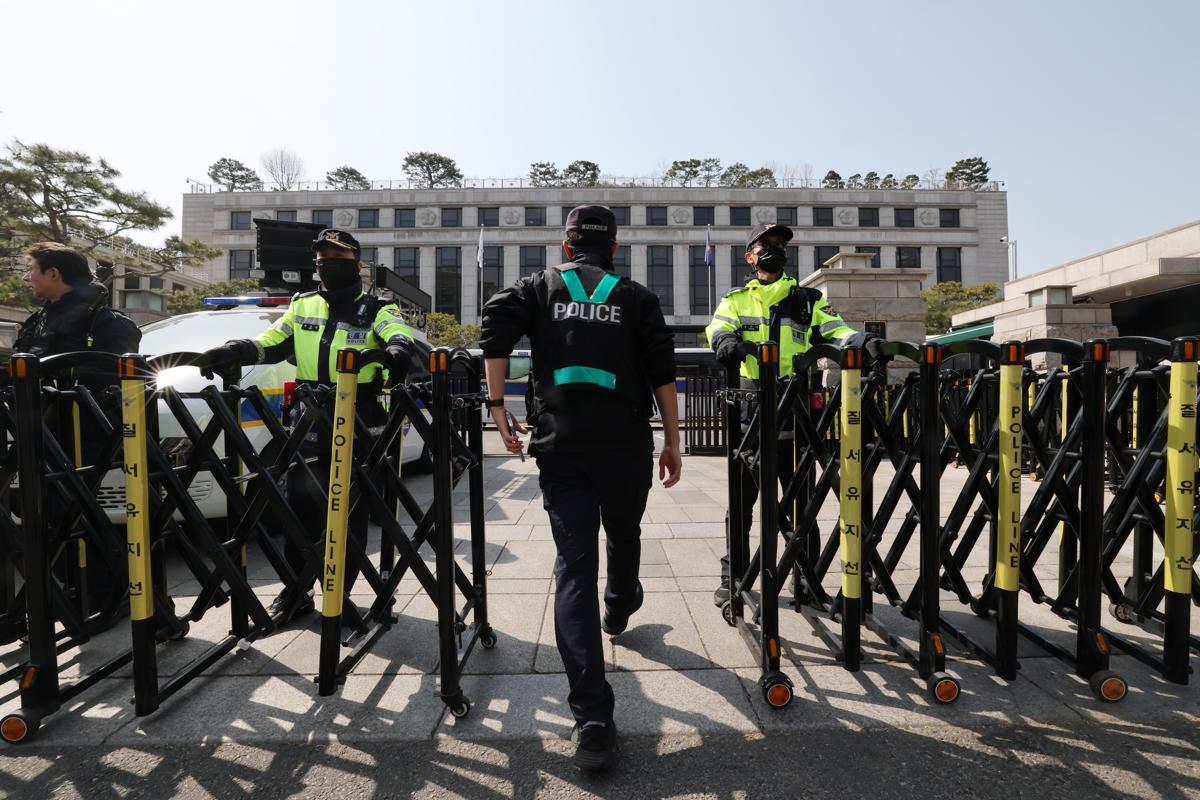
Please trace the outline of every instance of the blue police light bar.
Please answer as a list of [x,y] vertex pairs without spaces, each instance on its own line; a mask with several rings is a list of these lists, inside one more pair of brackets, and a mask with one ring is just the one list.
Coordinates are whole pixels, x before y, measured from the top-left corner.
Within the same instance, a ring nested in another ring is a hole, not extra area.
[[205,297],[202,303],[207,306],[225,307],[238,306],[257,306],[261,307],[284,306],[290,303],[290,296],[232,296],[228,297]]

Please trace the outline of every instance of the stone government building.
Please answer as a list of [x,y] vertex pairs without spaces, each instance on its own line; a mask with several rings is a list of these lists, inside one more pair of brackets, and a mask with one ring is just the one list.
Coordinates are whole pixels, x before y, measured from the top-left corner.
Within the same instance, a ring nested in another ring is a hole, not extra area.
[[705,235],[710,224],[714,248],[716,299],[750,275],[741,257],[749,228],[760,222],[779,222],[794,229],[787,270],[803,279],[841,252],[869,254],[871,266],[884,271],[912,269],[926,287],[936,281],[1003,284],[1008,276],[1007,193],[994,182],[978,189],[839,189],[805,188],[745,189],[722,187],[478,188],[264,191],[229,192],[196,183],[183,198],[182,235],[224,249],[224,255],[204,267],[209,281],[261,276],[255,265],[255,218],[312,222],[351,230],[364,247],[363,260],[389,267],[433,297],[435,310],[450,313],[465,324],[479,323],[480,274],[475,262],[481,225],[484,229],[483,296],[561,260],[562,223],[569,209],[581,204],[602,204],[613,209],[621,227],[616,269],[656,291],[679,347],[703,345],[702,331],[714,305],[709,268],[704,265]]

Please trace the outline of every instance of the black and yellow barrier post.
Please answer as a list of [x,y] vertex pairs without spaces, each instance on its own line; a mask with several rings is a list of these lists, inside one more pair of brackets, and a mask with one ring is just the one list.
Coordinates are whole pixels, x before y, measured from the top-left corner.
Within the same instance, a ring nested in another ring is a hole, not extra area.
[[357,395],[359,351],[347,347],[338,351],[336,364],[337,374],[333,415],[331,455],[328,490],[327,519],[323,568],[321,576],[322,602],[322,619],[319,657],[318,692],[321,697],[335,693],[338,683],[338,666],[341,646],[340,635],[346,567],[346,551],[351,495],[351,482]]
[[[1078,390],[1073,390],[1072,381],[1072,364],[1064,363],[1062,369],[1061,385],[1059,446],[1065,448],[1072,423],[1080,412],[1080,398]],[[1075,530],[1064,522],[1059,523],[1059,535],[1058,584],[1060,593],[1066,588],[1070,576],[1075,569],[1078,562],[1078,540]],[[1081,383],[1081,379],[1075,379],[1076,387]],[[1077,498],[1078,494],[1077,489],[1073,493]],[[1077,364],[1077,369],[1082,370]]]
[[744,616],[744,599],[742,594],[741,583],[746,573],[748,554],[748,531],[739,530],[745,504],[754,500],[742,496],[743,470],[747,468],[742,460],[739,450],[742,439],[742,427],[741,416],[742,402],[737,391],[740,383],[739,369],[735,366],[726,368],[725,422],[728,510],[725,517],[726,543],[729,561],[730,601],[727,623],[733,625]]
[[1018,603],[1020,587],[1022,446],[1024,417],[1023,376],[1024,347],[1021,341],[1007,341],[1001,347],[999,383],[997,513],[994,521],[995,553],[993,580],[996,598],[996,667],[998,675],[1007,680],[1015,680],[1017,671]]
[[19,673],[21,712],[6,715],[0,725],[0,733],[10,744],[23,741],[40,727],[41,719],[60,708],[57,651],[51,596],[51,561],[46,532],[46,499],[42,471],[44,443],[42,437],[43,408],[39,359],[31,354],[14,354],[7,367],[13,384],[13,401],[20,486],[26,628],[28,656]]
[[[1132,401],[1132,446],[1135,451],[1134,460],[1140,459],[1144,455],[1140,451],[1152,438],[1155,425],[1161,411],[1157,381],[1151,371],[1154,365],[1150,363],[1144,365],[1139,363],[1136,379],[1137,383]],[[1154,556],[1154,545],[1157,539],[1153,525],[1149,519],[1139,519],[1134,528],[1132,573],[1125,587],[1125,594],[1131,604],[1137,604],[1152,583],[1156,567]],[[1151,448],[1146,448],[1147,455]]]
[[1170,392],[1165,460],[1164,574],[1165,595],[1163,645],[1163,677],[1175,684],[1188,683],[1190,641],[1190,611],[1193,582],[1195,486],[1197,463],[1196,416],[1198,339],[1178,338],[1172,342],[1170,357]]
[[839,462],[839,520],[842,597],[841,622],[844,667],[850,671],[858,671],[861,661],[862,588],[862,518],[862,419],[861,408],[863,349],[851,347],[843,350],[840,377],[841,388]]
[[158,706],[158,691],[151,546],[151,520],[147,444],[147,366],[143,358],[134,354],[126,354],[119,359],[119,372],[121,387],[123,469],[124,474],[129,594],[135,701],[135,713],[140,716],[153,712]]

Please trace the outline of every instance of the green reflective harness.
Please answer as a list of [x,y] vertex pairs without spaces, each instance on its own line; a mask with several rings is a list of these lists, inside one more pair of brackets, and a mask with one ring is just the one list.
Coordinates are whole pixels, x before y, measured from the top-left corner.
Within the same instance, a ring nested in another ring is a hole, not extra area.
[[[610,272],[603,276],[590,296],[586,291],[574,267],[559,270],[573,302],[598,304],[606,302],[612,290],[620,280],[620,276]],[[596,385],[614,391],[616,384],[616,375],[605,370],[583,366],[569,366],[555,370],[554,375],[555,386],[583,383]]]

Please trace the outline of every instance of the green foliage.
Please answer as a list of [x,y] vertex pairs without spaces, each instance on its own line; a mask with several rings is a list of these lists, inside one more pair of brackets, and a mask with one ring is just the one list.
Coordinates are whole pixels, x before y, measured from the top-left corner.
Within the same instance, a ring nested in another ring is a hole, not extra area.
[[688,186],[700,176],[702,164],[701,159],[694,159],[677,160],[673,162],[663,175],[665,181],[676,183],[682,187]]
[[945,178],[947,185],[958,185],[970,188],[976,188],[988,182],[990,171],[987,162],[977,156],[958,160],[946,173]]
[[531,186],[536,187],[551,187],[559,185],[561,181],[561,176],[556,166],[553,162],[533,162],[530,166],[529,177]]
[[880,188],[880,179],[878,173],[874,171],[870,171],[863,177],[863,187],[867,189],[876,189]]
[[562,185],[570,187],[585,188],[595,187],[599,184],[600,168],[595,162],[583,160],[576,160],[568,165],[562,170],[561,177]]
[[881,179],[879,186],[882,189],[894,189],[898,187],[898,183],[893,174],[889,173]]
[[481,328],[477,326],[464,326],[456,318],[449,314],[441,312],[431,312],[425,316],[424,330],[432,346],[439,346],[472,348],[477,346],[481,335]]
[[921,298],[929,305],[925,323],[927,334],[934,335],[948,331],[951,325],[951,319],[954,314],[980,307],[1001,300],[999,290],[995,284],[990,282],[965,287],[959,282],[948,281],[935,284],[921,293]]
[[403,163],[403,169],[408,178],[416,183],[419,188],[434,188],[457,187],[461,185],[463,176],[453,159],[437,153],[421,151],[407,154]]
[[326,173],[325,180],[335,190],[369,190],[371,186],[370,181],[358,170],[348,165],[343,165]]
[[204,310],[203,298],[211,296],[237,296],[253,292],[261,291],[261,284],[257,279],[241,278],[227,281],[209,284],[201,287],[183,290],[172,293],[168,298],[167,310],[169,314],[175,315]]
[[900,186],[901,189],[915,189],[921,179],[915,174],[908,174],[902,179]]
[[827,171],[827,173],[822,182],[822,188],[845,188],[845,183],[841,176],[834,170]]
[[33,241],[52,241],[72,245],[79,238],[94,240],[112,237],[131,230],[154,230],[173,217],[169,208],[153,202],[143,193],[124,190],[115,185],[121,173],[102,159],[95,161],[85,153],[55,149],[43,144],[28,145],[15,141],[7,147],[9,157],[0,159],[0,223]]
[[260,191],[263,187],[262,181],[255,171],[238,160],[229,158],[220,158],[209,167],[207,174],[213,182],[224,187],[228,191]]
[[12,271],[5,271],[0,274],[0,305],[25,309],[32,309],[40,305],[40,301],[30,291],[20,272]]
[[738,188],[773,188],[777,186],[777,182],[774,172],[766,167],[752,170],[742,162],[736,162],[723,171],[720,177],[720,185]]

